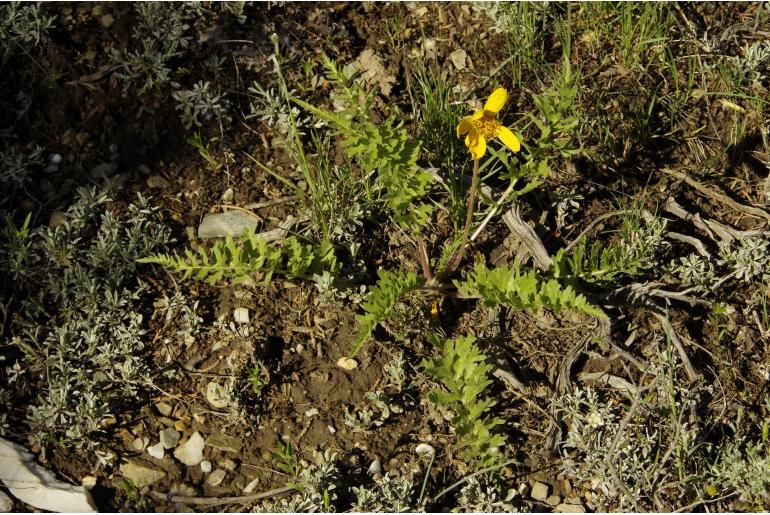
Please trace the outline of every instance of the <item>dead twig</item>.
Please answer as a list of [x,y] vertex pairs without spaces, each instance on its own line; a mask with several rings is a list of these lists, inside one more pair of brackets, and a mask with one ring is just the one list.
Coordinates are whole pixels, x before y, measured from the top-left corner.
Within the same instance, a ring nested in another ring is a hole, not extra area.
[[690,244],[700,255],[710,259],[711,255],[705,247],[702,241],[694,237],[688,236],[680,233],[668,231],[667,236],[675,240]]
[[726,205],[737,211],[747,215],[759,218],[763,218],[767,221],[770,221],[770,214],[762,209],[755,207],[742,204],[734,200],[728,196],[691,178],[684,173],[668,169],[662,169],[662,172],[682,180],[693,188],[715,201]]
[[700,375],[695,370],[687,354],[668,317],[654,311],[654,314],[661,324],[667,336],[674,345],[678,352],[682,361],[690,383],[693,383],[700,379]]
[[294,487],[287,486],[251,495],[228,497],[196,497],[175,495],[156,491],[149,492],[156,500],[198,506],[219,506],[227,504],[234,504],[251,502],[266,498],[284,494],[296,490]]

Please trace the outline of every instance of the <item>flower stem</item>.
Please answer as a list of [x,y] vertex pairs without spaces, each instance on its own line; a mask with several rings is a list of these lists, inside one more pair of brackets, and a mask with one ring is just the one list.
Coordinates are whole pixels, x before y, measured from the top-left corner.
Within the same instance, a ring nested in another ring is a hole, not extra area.
[[468,199],[465,224],[460,247],[458,249],[448,262],[445,271],[441,274],[442,279],[453,273],[459,265],[465,254],[466,247],[468,243],[473,217],[476,200],[478,186],[479,168],[479,159],[473,160],[473,170],[471,186]]

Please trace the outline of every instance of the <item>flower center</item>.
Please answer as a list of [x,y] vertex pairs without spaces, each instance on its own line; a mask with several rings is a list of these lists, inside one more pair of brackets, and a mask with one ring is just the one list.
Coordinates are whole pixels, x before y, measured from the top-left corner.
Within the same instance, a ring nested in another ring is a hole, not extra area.
[[496,134],[501,124],[493,117],[489,117],[486,113],[481,118],[472,121],[473,125],[477,132],[487,140],[493,138]]

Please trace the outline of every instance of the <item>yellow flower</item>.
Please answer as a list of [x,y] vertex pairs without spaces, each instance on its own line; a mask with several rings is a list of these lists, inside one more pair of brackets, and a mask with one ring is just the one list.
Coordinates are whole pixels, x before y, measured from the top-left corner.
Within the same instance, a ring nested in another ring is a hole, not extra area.
[[488,98],[482,110],[478,110],[472,116],[462,119],[457,127],[457,138],[466,135],[465,141],[474,161],[479,159],[486,153],[486,141],[496,137],[506,146],[514,152],[519,152],[521,143],[511,130],[501,124],[497,119],[497,115],[504,105],[507,98],[507,91],[503,88],[497,88]]

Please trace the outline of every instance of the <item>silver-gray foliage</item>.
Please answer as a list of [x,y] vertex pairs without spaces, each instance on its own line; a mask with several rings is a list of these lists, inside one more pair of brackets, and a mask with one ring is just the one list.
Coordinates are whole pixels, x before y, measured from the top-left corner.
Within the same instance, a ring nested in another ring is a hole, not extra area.
[[31,439],[39,443],[53,440],[80,447],[93,448],[98,443],[91,437],[107,424],[117,403],[129,401],[151,382],[150,370],[142,357],[144,331],[137,305],[147,286],[136,282],[136,259],[164,248],[170,240],[169,229],[158,223],[157,212],[142,195],[118,215],[114,212],[107,192],[81,187],[76,201],[67,211],[68,220],[63,226],[38,228],[21,237],[14,245],[0,245],[0,262],[15,262],[24,272],[16,275],[18,313],[10,327],[12,336],[2,343],[3,354],[20,356],[12,365],[18,368],[16,389],[34,392],[27,413]]

